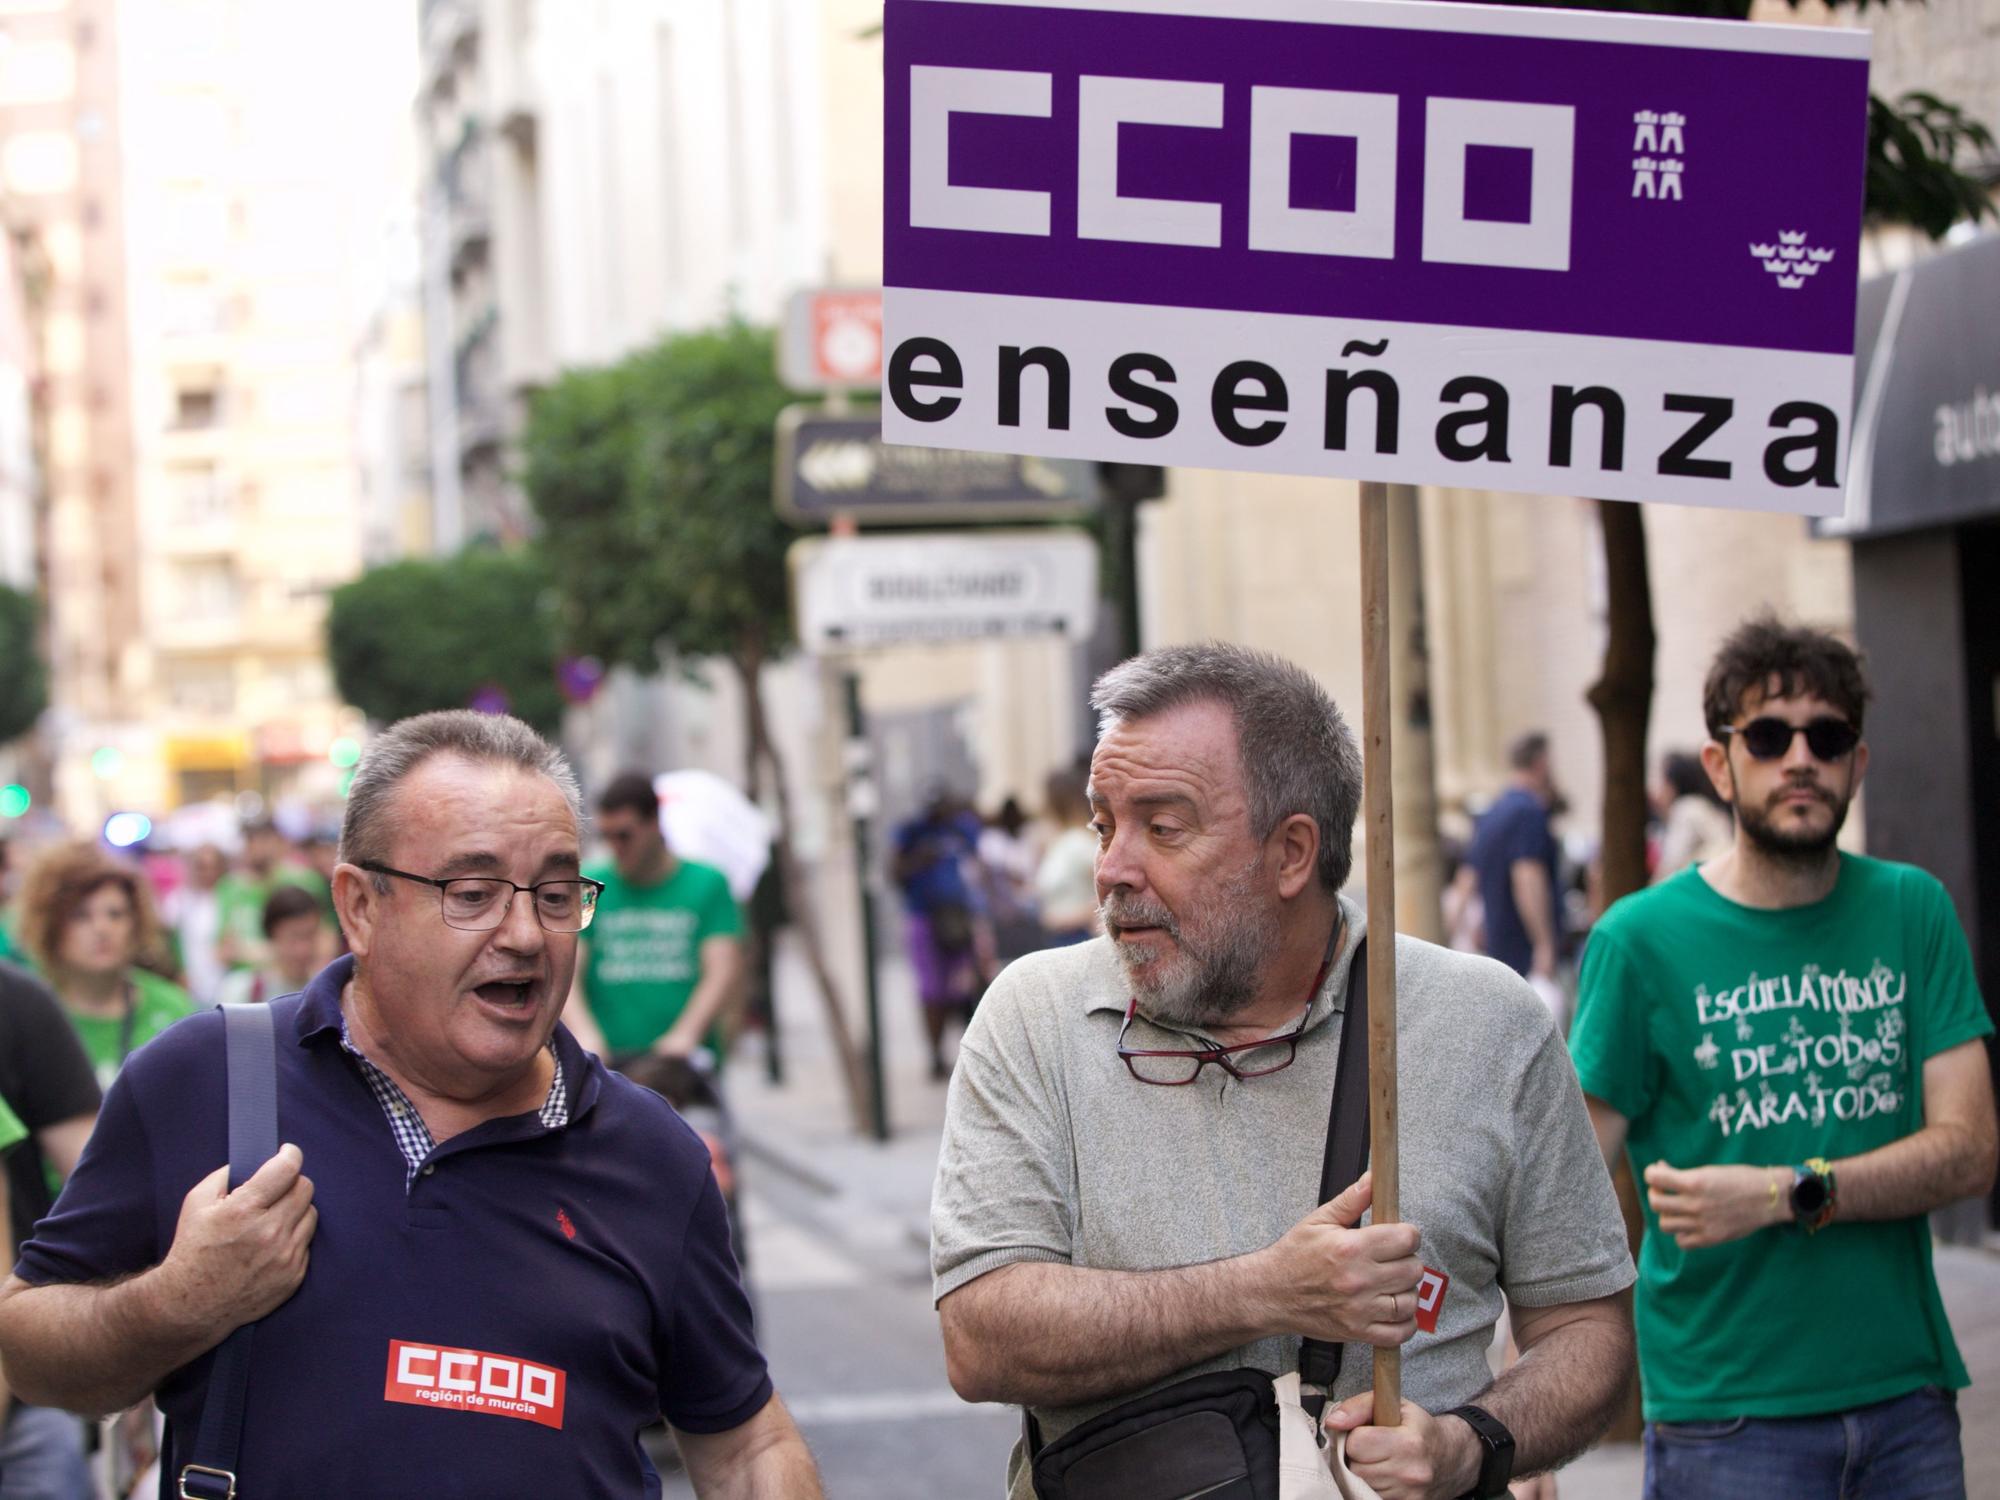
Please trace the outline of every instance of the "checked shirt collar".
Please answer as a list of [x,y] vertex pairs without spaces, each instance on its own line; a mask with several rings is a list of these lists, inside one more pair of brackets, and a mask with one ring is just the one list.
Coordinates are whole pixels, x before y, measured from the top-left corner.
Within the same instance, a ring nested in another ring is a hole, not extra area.
[[[356,1060],[373,1095],[382,1108],[406,1163],[406,1191],[437,1144],[417,1109],[391,1077],[352,1043],[345,1014],[340,1018],[340,1041],[344,1050]],[[537,1115],[548,1130],[562,1129],[569,1123],[569,1099],[561,1054],[551,1045],[554,1073],[549,1093]]]

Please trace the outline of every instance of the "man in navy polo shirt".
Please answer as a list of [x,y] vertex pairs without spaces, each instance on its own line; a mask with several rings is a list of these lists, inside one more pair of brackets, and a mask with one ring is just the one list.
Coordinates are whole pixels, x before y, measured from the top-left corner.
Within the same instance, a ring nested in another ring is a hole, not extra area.
[[220,1015],[190,1017],[134,1056],[114,1086],[77,1172],[0,1292],[0,1352],[14,1390],[31,1401],[102,1414],[154,1393],[170,1424],[162,1493],[170,1493],[201,1413],[215,1346],[236,1326],[257,1319],[238,1477],[247,1500],[321,1493],[639,1497],[661,1492],[637,1434],[662,1413],[672,1425],[698,1495],[818,1498],[815,1465],[765,1372],[704,1146],[659,1098],[607,1072],[557,1023],[595,891],[579,877],[577,786],[560,755],[518,721],[457,711],[406,720],[375,740],[352,785],[333,890],[352,949],[295,998],[276,1002],[280,1152],[229,1193]]

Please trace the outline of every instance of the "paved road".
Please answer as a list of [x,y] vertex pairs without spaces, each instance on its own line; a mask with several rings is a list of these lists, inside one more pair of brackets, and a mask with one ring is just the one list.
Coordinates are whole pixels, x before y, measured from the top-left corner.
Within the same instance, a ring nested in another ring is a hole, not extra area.
[[[1017,1420],[1006,1408],[965,1406],[947,1386],[923,1252],[906,1238],[856,1252],[825,1231],[821,1219],[828,1202],[769,1171],[747,1205],[752,1284],[758,1307],[760,1336],[772,1364],[774,1379],[818,1458],[829,1495],[854,1500],[914,1500],[997,1495]],[[693,1495],[683,1476],[675,1474],[665,1486],[668,1497]]]

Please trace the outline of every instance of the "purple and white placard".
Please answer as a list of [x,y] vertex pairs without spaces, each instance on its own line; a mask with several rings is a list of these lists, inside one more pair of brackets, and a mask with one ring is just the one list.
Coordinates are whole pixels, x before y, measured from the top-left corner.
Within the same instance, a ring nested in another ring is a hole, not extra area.
[[1839,513],[1845,472],[1867,115],[1867,33],[1405,0],[886,0],[884,437],[904,444],[1824,514]]

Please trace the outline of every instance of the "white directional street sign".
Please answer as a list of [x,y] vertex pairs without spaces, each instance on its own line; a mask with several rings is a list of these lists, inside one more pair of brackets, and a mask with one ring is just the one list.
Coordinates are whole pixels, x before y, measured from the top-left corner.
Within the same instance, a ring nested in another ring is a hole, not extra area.
[[984,639],[1058,636],[1078,641],[1090,636],[1098,608],[1097,544],[1081,532],[1046,530],[802,539],[790,552],[800,641],[810,650],[823,652],[864,647]]

